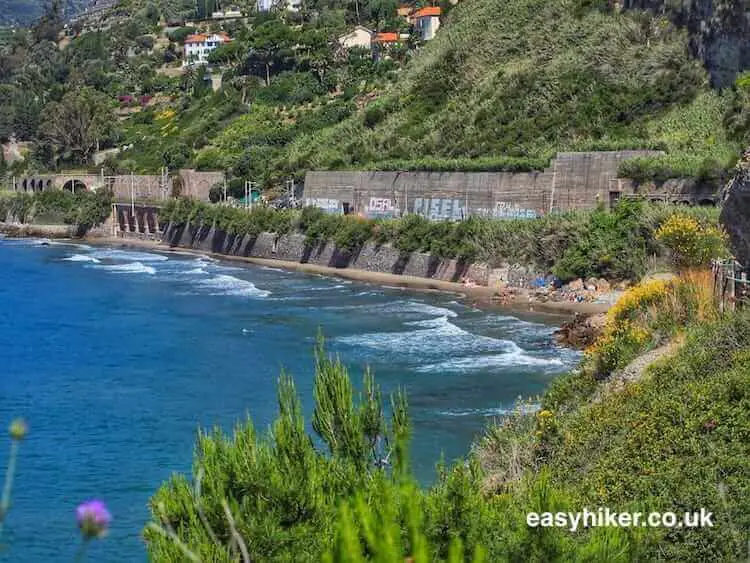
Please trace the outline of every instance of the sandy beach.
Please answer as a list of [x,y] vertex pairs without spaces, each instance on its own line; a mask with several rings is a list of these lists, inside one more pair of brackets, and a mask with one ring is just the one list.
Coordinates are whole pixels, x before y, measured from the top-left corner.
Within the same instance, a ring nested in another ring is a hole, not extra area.
[[610,303],[553,301],[541,302],[535,299],[530,291],[522,288],[514,288],[513,292],[500,294],[497,289],[484,286],[473,286],[452,282],[412,276],[370,271],[348,268],[336,268],[327,266],[274,259],[235,256],[179,247],[170,246],[161,242],[136,239],[127,239],[116,237],[90,237],[85,240],[90,243],[113,246],[145,248],[159,251],[212,257],[218,259],[259,265],[306,273],[337,277],[362,282],[419,291],[436,291],[453,293],[473,302],[476,306],[487,307],[501,307],[523,312],[533,312],[563,315],[579,314],[590,315],[606,312],[610,308]]

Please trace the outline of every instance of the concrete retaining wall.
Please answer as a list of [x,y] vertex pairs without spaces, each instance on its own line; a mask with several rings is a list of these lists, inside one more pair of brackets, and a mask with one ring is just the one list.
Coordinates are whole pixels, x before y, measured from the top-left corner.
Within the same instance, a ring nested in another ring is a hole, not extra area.
[[487,172],[419,172],[315,171],[306,173],[303,197],[306,204],[317,206],[332,212],[356,212],[372,217],[401,215],[407,212],[414,213],[433,219],[460,219],[470,215],[503,218],[531,218],[552,212],[594,207],[598,199],[606,204],[633,192],[633,184],[618,182],[617,173],[620,162],[636,157],[659,154],[656,150],[575,153],[559,153],[547,170],[527,173]]
[[306,246],[304,234],[289,234],[280,236],[270,233],[263,233],[257,236],[233,236],[212,227],[198,227],[188,224],[179,226],[168,225],[162,240],[170,245],[228,255],[284,260],[338,268],[352,268],[375,272],[380,272],[457,282],[466,277],[479,285],[489,285],[492,276],[493,285],[509,283],[516,285],[523,283],[526,277],[534,275],[523,270],[523,279],[517,276],[521,270],[509,268],[493,270],[482,264],[469,264],[454,260],[442,260],[427,254],[417,253],[406,255],[388,245],[378,245],[372,242],[366,243],[359,251],[352,253],[338,249],[332,242],[311,247]]

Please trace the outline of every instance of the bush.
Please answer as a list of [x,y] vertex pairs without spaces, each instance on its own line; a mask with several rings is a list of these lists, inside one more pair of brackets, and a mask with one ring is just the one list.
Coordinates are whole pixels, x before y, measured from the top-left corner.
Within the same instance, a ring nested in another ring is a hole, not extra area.
[[484,494],[482,470],[474,460],[439,469],[438,481],[430,489],[418,486],[408,464],[409,421],[405,396],[398,391],[390,397],[390,418],[386,418],[381,394],[370,371],[365,373],[360,393],[355,390],[343,363],[326,355],[320,340],[315,352],[314,399],[311,426],[315,436],[307,435],[302,406],[291,377],[282,375],[278,381],[278,416],[265,434],[258,433],[249,419],[235,427],[232,437],[218,430],[199,433],[191,479],[176,474],[150,499],[151,519],[144,533],[150,558],[161,561],[203,560],[208,561],[326,561],[331,562],[394,561],[521,561],[627,561],[638,556],[635,543],[618,529],[575,535],[563,530],[527,527],[525,519],[528,511],[544,512],[570,509],[572,503],[567,491],[554,484],[547,471],[526,480],[510,495]]
[[725,233],[718,227],[711,225],[703,225],[694,218],[683,214],[675,214],[665,221],[656,232],[656,239],[664,244],[669,250],[675,266],[680,270],[692,268],[707,267],[712,259],[718,259],[727,257],[727,238]]
[[599,208],[591,212],[586,229],[578,234],[578,238],[566,248],[552,270],[555,275],[564,281],[592,276],[613,279],[637,279],[644,273],[645,267],[647,233],[642,218],[644,204],[636,200],[621,200],[612,212]]

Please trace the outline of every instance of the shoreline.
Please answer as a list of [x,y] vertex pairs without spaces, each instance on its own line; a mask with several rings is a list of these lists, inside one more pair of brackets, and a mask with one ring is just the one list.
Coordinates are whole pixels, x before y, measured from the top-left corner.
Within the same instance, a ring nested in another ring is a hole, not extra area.
[[525,313],[535,313],[569,317],[576,314],[587,315],[594,315],[606,312],[612,306],[608,303],[550,301],[542,302],[535,299],[530,291],[520,288],[514,288],[514,292],[503,296],[504,300],[498,300],[498,290],[485,286],[469,286],[459,283],[405,275],[348,268],[337,268],[328,266],[275,259],[236,256],[168,245],[162,242],[155,241],[114,237],[84,237],[85,242],[112,246],[129,247],[215,258],[221,260],[245,263],[303,273],[335,277],[383,286],[416,291],[450,293],[472,302],[476,306],[484,308],[498,308]]
[[88,235],[80,238],[73,235],[73,228],[67,225],[21,225],[0,223],[0,232],[12,238],[37,237],[64,240],[82,240],[89,244],[137,248],[199,256],[207,256],[221,260],[245,263],[303,273],[335,277],[388,287],[421,292],[438,292],[454,294],[478,307],[509,310],[515,312],[529,314],[541,314],[567,318],[577,315],[590,316],[604,313],[611,307],[611,303],[555,301],[538,301],[530,290],[523,288],[511,288],[506,292],[486,286],[468,286],[460,283],[406,275],[349,268],[341,268],[284,260],[230,255],[169,245],[161,241],[124,238],[102,235]]

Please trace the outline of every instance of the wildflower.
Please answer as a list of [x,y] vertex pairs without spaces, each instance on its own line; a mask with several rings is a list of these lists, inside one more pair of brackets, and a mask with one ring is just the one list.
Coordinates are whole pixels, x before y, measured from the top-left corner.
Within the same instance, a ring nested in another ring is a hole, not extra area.
[[12,440],[18,441],[23,440],[26,436],[28,432],[28,427],[25,421],[19,418],[12,421],[12,422],[9,428],[9,433]]
[[77,522],[82,535],[85,540],[104,537],[107,533],[112,517],[105,504],[99,500],[90,500],[79,505],[76,511]]

